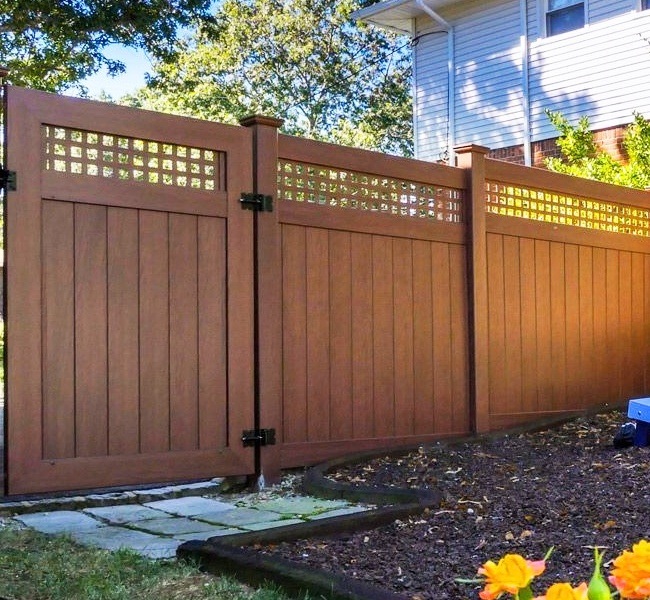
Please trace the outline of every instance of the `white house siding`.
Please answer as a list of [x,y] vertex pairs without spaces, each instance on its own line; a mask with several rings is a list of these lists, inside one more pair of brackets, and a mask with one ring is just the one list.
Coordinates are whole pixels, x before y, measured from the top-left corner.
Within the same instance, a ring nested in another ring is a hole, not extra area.
[[[497,0],[469,2],[459,9],[440,11],[441,16],[454,26],[455,34],[454,56],[456,86],[455,99],[455,120],[452,133],[455,144],[478,143],[492,147],[503,147],[523,143],[523,113],[522,68],[520,37],[520,0],[504,2]],[[446,148],[447,88],[447,46],[446,35],[424,36],[416,48],[416,73],[415,108],[418,121],[416,147],[417,157],[437,161]]]
[[421,37],[414,49],[415,76],[414,105],[416,125],[416,148],[417,156],[434,161],[440,160],[444,155],[444,151],[448,146],[448,83],[447,50],[448,44],[446,32],[426,30],[420,33]]
[[540,140],[554,137],[558,134],[550,124],[544,110],[549,109],[561,112],[573,122],[583,115],[588,115],[592,129],[604,129],[631,122],[634,110],[650,116],[650,44],[642,38],[650,38],[650,11],[630,11],[630,0],[609,3],[604,0],[590,0],[590,16],[613,10],[612,5],[618,5],[619,15],[606,20],[592,21],[583,29],[556,36],[530,40],[530,62],[529,75],[532,140]]

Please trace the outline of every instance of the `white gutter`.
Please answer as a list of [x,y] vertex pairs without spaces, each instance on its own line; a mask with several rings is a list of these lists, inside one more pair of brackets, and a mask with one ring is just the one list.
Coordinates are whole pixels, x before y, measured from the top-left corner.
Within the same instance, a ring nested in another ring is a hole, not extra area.
[[524,156],[525,166],[532,166],[531,145],[530,104],[529,77],[529,50],[527,30],[527,0],[520,0],[520,11],[521,33],[520,39],[522,70],[522,103],[524,134],[523,138]]
[[448,59],[447,63],[448,81],[448,121],[449,127],[448,146],[447,150],[449,158],[450,164],[454,165],[455,125],[455,75],[454,52],[454,27],[444,19],[422,0],[415,0],[415,4],[448,32]]

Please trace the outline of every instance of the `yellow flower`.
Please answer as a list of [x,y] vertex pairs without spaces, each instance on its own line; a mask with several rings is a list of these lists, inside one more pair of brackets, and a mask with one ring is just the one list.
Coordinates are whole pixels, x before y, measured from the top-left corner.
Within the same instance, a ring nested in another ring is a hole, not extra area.
[[486,586],[479,594],[481,600],[493,600],[499,597],[504,592],[515,595],[522,589],[526,588],[534,577],[542,573],[545,568],[545,561],[529,561],[516,554],[507,554],[496,564],[492,561],[488,561],[478,569],[478,574],[486,577]]
[[621,598],[633,600],[642,600],[650,596],[650,542],[643,540],[633,545],[631,552],[627,550],[614,560],[613,567],[609,580],[619,591]]
[[533,599],[536,600],[587,600],[588,596],[587,594],[588,590],[588,585],[584,582],[577,587],[573,589],[569,583],[558,583],[554,584],[547,590],[546,595]]

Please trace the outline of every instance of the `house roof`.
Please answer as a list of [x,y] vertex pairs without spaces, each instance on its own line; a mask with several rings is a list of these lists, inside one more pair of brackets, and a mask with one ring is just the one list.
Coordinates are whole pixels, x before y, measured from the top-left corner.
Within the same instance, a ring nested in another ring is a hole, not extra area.
[[[412,19],[425,13],[415,0],[384,0],[353,13],[353,17],[358,20],[362,20],[376,25],[380,27],[408,35],[412,34]],[[460,0],[423,0],[431,9],[435,11],[448,5],[457,4]]]

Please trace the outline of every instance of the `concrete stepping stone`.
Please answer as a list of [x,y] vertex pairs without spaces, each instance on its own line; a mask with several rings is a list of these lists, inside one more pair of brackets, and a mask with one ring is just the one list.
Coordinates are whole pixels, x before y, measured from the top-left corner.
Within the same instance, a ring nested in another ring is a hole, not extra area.
[[214,537],[219,537],[223,536],[243,533],[242,529],[228,528],[214,528],[214,527],[209,531],[197,533],[187,533],[178,535],[174,535],[174,539],[182,541],[197,540],[204,541]]
[[344,516],[349,514],[353,514],[369,510],[368,508],[360,506],[349,506],[344,508],[343,508],[325,512],[314,515],[308,516],[309,520],[316,520],[328,518],[333,517]]
[[71,537],[80,544],[114,551],[125,547],[150,558],[168,558],[173,557],[180,542],[170,538],[164,538],[151,534],[122,527],[107,526],[90,531],[71,533]]
[[191,517],[202,514],[213,513],[234,509],[234,505],[202,497],[186,497],[184,498],[179,498],[155,501],[145,503],[144,506],[154,509],[181,516]]
[[292,525],[297,524],[304,523],[304,521],[300,519],[281,519],[283,520],[269,522],[255,523],[247,524],[242,526],[242,528],[251,531],[258,531]]
[[86,508],[83,512],[114,524],[123,524],[150,519],[173,518],[167,513],[147,507],[135,504],[129,505],[121,505],[101,507]]
[[259,510],[273,511],[285,515],[311,515],[342,508],[349,506],[348,502],[341,500],[327,500],[309,497],[291,497],[287,498],[280,498],[261,502],[255,505]]
[[280,514],[269,511],[265,511],[247,508],[231,508],[231,510],[223,511],[212,513],[196,515],[196,518],[200,520],[232,527],[239,527],[252,523],[271,522],[283,518]]
[[138,529],[143,530],[157,534],[170,535],[205,532],[214,531],[214,525],[200,521],[190,519],[183,517],[165,517],[167,518],[151,519],[131,523],[130,526]]
[[49,511],[15,516],[14,519],[20,522],[24,525],[37,531],[48,534],[62,534],[76,532],[83,532],[95,530],[104,527],[104,524],[88,515],[79,512],[71,511]]

